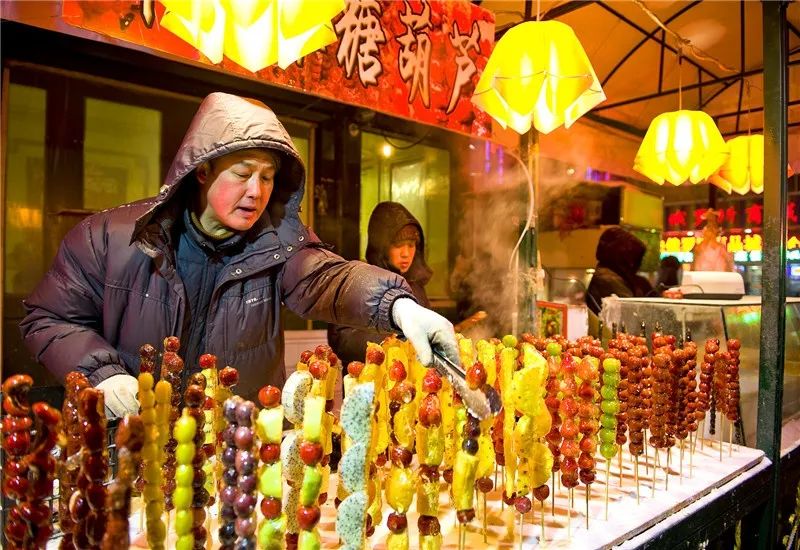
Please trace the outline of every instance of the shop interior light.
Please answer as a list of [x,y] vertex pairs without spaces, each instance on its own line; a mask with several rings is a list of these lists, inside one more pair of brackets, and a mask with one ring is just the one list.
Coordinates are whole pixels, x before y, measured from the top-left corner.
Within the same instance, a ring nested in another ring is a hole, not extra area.
[[563,125],[568,127],[587,112],[606,99],[605,95],[588,58],[571,27],[558,21],[528,21],[511,28],[496,44],[473,94],[472,102],[495,119],[504,128],[509,127],[521,134],[529,130],[532,124],[540,132],[546,134]]
[[166,10],[160,25],[195,47],[213,63],[220,63],[225,56],[253,73],[276,63],[284,69],[302,57],[335,41],[336,37],[331,20],[345,8],[345,0],[209,0],[194,2],[182,0],[161,0]]
[[678,110],[673,112],[662,113],[653,119],[636,155],[633,169],[661,185],[666,181],[676,186],[682,184],[688,180],[696,184],[712,175],[728,159],[728,148],[717,127],[709,115],[701,111]]
[[[749,191],[759,194],[763,192],[764,184],[764,139],[762,134],[753,134],[733,138],[727,142],[731,154],[728,159],[710,179],[710,182],[729,193],[734,191],[742,196]],[[791,177],[794,173],[790,165],[787,169],[787,176]]]

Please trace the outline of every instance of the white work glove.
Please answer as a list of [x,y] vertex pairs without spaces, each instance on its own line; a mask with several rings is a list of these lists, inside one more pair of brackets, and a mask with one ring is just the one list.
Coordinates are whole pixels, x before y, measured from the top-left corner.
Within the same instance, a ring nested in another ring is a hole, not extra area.
[[135,415],[139,413],[139,404],[136,398],[138,391],[138,381],[135,377],[125,374],[118,374],[110,377],[99,383],[96,387],[104,392],[105,412],[108,419],[122,418],[127,414]]
[[444,317],[419,305],[413,300],[409,298],[399,298],[393,302],[391,312],[393,321],[415,348],[419,360],[422,364],[427,366],[431,364],[433,360],[431,348],[434,348],[456,364],[460,364],[457,344],[452,324]]

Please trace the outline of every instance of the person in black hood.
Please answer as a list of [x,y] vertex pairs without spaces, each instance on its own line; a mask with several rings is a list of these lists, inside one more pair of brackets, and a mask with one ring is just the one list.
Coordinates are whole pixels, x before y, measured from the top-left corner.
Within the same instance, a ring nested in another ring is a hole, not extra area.
[[597,265],[586,294],[586,303],[592,312],[599,314],[603,298],[613,294],[619,297],[640,297],[647,296],[652,290],[650,283],[643,277],[637,275],[641,265],[646,249],[645,244],[632,234],[619,227],[611,227],[603,232],[599,240],[596,252]]
[[[404,206],[396,202],[386,201],[378,204],[371,214],[368,226],[368,242],[366,252],[366,262],[403,276],[411,288],[414,296],[420,305],[430,308],[430,303],[424,288],[432,276],[432,270],[426,265],[424,250],[424,236],[420,223]],[[330,324],[328,328],[328,342],[342,362],[345,368],[350,361],[364,361],[367,342],[379,343],[391,334],[369,329]]]

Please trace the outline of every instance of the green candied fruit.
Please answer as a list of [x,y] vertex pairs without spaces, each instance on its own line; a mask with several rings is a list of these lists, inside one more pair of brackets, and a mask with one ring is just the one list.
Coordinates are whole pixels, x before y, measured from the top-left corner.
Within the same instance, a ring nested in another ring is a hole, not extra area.
[[193,443],[178,443],[175,453],[177,464],[191,464],[193,460],[195,453],[195,447]]
[[191,486],[194,478],[194,471],[193,467],[189,464],[182,464],[177,466],[175,475],[176,485],[186,487]]
[[549,342],[546,347],[546,352],[551,356],[555,357],[560,355],[562,351],[562,348],[560,344],[553,342]]
[[620,381],[620,377],[618,373],[611,373],[605,372],[602,378],[603,382],[603,386],[609,386],[615,389],[619,385]]
[[181,509],[176,512],[175,519],[175,532],[179,535],[184,535],[192,532],[193,518],[193,513],[191,509]]
[[619,401],[601,401],[601,409],[603,413],[611,415],[616,415],[619,411]]
[[609,460],[615,456],[616,456],[618,448],[615,443],[602,443],[600,446],[600,453],[605,459]]
[[617,400],[617,392],[615,387],[609,385],[605,385],[601,387],[601,396],[603,400]]
[[263,550],[282,550],[284,547],[283,532],[285,529],[285,516],[282,515],[276,518],[268,520],[263,520],[258,530],[258,539],[259,547]]
[[518,344],[518,339],[514,335],[508,334],[502,337],[502,342],[503,346],[510,348],[515,348]]
[[599,429],[598,435],[599,439],[603,444],[610,443],[614,443],[616,438],[616,429],[604,428]]
[[188,534],[179,536],[176,542],[175,550],[192,550],[194,546],[194,538],[193,534]]
[[191,487],[177,487],[173,494],[173,502],[175,509],[180,510],[184,510],[188,509],[191,505],[193,494]]
[[600,418],[600,423],[603,428],[606,428],[616,430],[617,425],[617,421],[615,416],[610,414],[603,414]]
[[619,360],[610,358],[603,361],[603,368],[604,372],[614,373],[618,373],[620,369],[620,364]]
[[322,477],[322,473],[321,469],[315,466],[306,466],[305,468],[301,491],[300,499],[303,506],[311,506],[316,502],[320,492]]
[[316,531],[311,531],[301,530],[299,537],[298,546],[298,550],[320,550],[321,546],[321,542],[319,537]]
[[[460,407],[456,409],[456,417],[457,421],[465,423],[467,418],[467,412],[465,407]],[[461,433],[460,431],[457,433]]]
[[187,414],[184,414],[175,422],[173,436],[178,443],[187,443],[192,441],[194,437],[196,429],[196,423],[195,419]]

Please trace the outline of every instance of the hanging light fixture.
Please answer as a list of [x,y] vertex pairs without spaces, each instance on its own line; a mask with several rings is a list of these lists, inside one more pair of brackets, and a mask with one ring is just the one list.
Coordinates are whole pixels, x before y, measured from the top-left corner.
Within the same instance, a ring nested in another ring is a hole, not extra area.
[[696,184],[710,177],[727,159],[729,155],[728,148],[712,118],[703,111],[682,110],[681,51],[679,44],[678,53],[679,81],[678,92],[679,110],[660,114],[652,120],[635,158],[633,169],[662,186],[665,181],[677,186],[687,181]]
[[605,95],[588,58],[573,30],[566,24],[556,21],[528,21],[511,28],[496,44],[473,94],[472,102],[495,119],[504,128],[509,127],[521,134],[528,131],[532,125],[540,132],[546,134],[563,125],[568,128],[580,117],[606,99]]
[[756,134],[735,137],[727,142],[730,153],[729,157],[716,173],[711,176],[710,182],[729,193],[734,191],[742,196],[751,190],[756,193],[763,193],[764,177],[764,135]]
[[224,56],[254,73],[276,63],[283,69],[304,56],[335,41],[337,37],[330,21],[346,7],[344,0],[211,0],[191,2],[183,0],[161,0],[166,10],[160,25],[195,47],[213,63],[220,63]]

